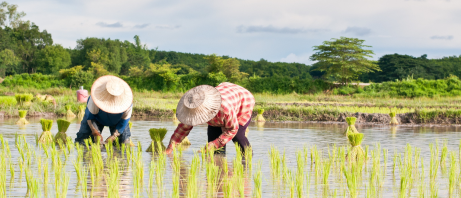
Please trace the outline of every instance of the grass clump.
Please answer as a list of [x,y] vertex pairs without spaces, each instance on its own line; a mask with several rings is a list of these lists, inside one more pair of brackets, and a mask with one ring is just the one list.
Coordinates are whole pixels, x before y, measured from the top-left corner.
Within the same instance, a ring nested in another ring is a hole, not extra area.
[[347,156],[348,159],[358,161],[356,160],[362,159],[365,157],[365,153],[362,147],[361,148],[361,144],[363,140],[364,134],[360,133],[349,133],[348,136],[347,136],[352,147],[350,151]]
[[258,113],[256,118],[257,122],[265,122],[265,118],[263,117],[264,109],[258,109]]
[[77,116],[79,120],[82,120],[85,114],[85,112],[86,106],[84,105],[79,105],[78,107],[78,111]]
[[348,125],[347,129],[345,133],[347,135],[351,133],[359,133],[356,128],[355,125],[356,119],[358,118],[354,117],[348,117],[347,116],[346,121]]
[[160,146],[164,151],[165,147],[162,142],[165,137],[167,130],[166,128],[151,128],[150,130],[149,128],[149,133],[152,140],[152,142],[151,144],[146,151],[147,152],[153,152],[158,150],[157,148]]
[[32,94],[15,94],[15,98],[17,102],[17,104],[18,104],[22,106],[27,106],[31,105],[31,102],[34,97]]
[[42,133],[40,136],[38,141],[41,143],[45,143],[45,144],[49,143],[53,141],[52,135],[50,131],[52,127],[53,120],[41,119],[40,122],[41,123],[43,132]]
[[67,137],[66,133],[68,128],[70,124],[70,122],[64,119],[58,119],[57,121],[58,129],[58,133],[55,135],[54,140],[57,144],[60,141],[62,141],[62,143],[66,143],[67,139]]
[[19,115],[20,119],[16,122],[16,124],[23,125],[29,124],[29,122],[25,119],[27,118],[25,118],[27,114],[27,110],[18,110]]
[[66,117],[69,118],[73,118],[77,116],[72,112],[72,107],[69,103],[68,105],[65,105],[66,113]]
[[390,124],[393,125],[398,125],[399,124],[396,118],[396,113],[394,112],[393,112],[389,113],[389,114],[391,118]]

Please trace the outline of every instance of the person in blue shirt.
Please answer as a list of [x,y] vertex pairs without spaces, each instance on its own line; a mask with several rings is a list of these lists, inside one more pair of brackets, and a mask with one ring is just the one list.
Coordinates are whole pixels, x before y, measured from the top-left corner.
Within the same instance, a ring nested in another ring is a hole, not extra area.
[[[128,84],[120,78],[111,75],[107,75],[99,78],[94,82],[91,91],[91,95],[88,99],[84,117],[81,123],[80,129],[75,140],[75,141],[83,145],[85,139],[91,138],[93,142],[99,141],[103,144],[115,141],[117,138],[119,143],[124,143],[129,144],[131,135],[130,129],[128,124],[131,117],[132,112],[133,94]],[[111,136],[104,141],[101,133],[104,127],[108,125]]]

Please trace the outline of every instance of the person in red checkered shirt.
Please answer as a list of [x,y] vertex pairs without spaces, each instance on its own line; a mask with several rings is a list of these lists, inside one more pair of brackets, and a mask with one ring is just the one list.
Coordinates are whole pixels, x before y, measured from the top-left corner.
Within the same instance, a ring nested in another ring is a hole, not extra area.
[[180,123],[174,133],[171,137],[169,145],[166,151],[167,154],[171,153],[173,148],[183,140],[190,132],[194,126],[206,123],[208,124],[208,129],[207,133],[208,137],[208,148],[220,149],[224,153],[226,144],[231,140],[239,145],[243,152],[250,144],[245,134],[245,132],[250,122],[253,109],[255,104],[255,100],[253,96],[249,91],[242,87],[231,83],[225,82],[215,87],[207,85],[197,86],[186,92],[179,102],[177,108],[176,115]]

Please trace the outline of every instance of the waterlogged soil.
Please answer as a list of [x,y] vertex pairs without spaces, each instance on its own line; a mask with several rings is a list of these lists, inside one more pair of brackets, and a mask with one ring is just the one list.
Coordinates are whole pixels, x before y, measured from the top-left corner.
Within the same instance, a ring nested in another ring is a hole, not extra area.
[[[281,179],[274,179],[271,175],[269,152],[272,146],[285,153],[288,167],[294,173],[296,169],[296,151],[300,150],[307,146],[309,150],[309,157],[311,148],[315,146],[320,150],[324,158],[328,158],[328,148],[339,147],[348,147],[348,142],[344,134],[347,125],[343,124],[321,123],[266,123],[262,124],[252,123],[249,128],[248,138],[253,148],[253,174],[257,171],[258,163],[261,163],[262,181],[262,197],[290,197],[289,185],[284,183]],[[423,159],[425,170],[425,189],[426,197],[430,196],[429,185],[430,149],[428,144],[439,142],[440,150],[444,141],[450,151],[454,151],[457,159],[459,148],[459,141],[461,137],[461,127],[455,126],[422,127],[402,126],[392,127],[385,125],[357,125],[358,132],[364,133],[364,141],[362,145],[365,149],[368,145],[370,151],[376,148],[377,143],[389,153],[386,162],[381,155],[381,164],[383,171],[383,184],[376,197],[399,197],[400,177],[397,166],[393,173],[393,159],[394,153],[401,153],[402,157],[407,144],[418,148]],[[29,126],[21,127],[15,125],[16,119],[6,119],[0,120],[0,133],[9,142],[13,162],[16,166],[15,175],[7,185],[7,197],[25,197],[27,189],[26,181],[23,173],[21,179],[18,165],[19,153],[15,146],[15,134],[24,135],[29,145],[35,145],[35,135],[42,132],[38,118],[31,118]],[[305,174],[309,176],[309,184],[304,180],[303,197],[332,197],[348,197],[348,192],[344,176],[337,170],[331,170],[327,185],[321,183],[321,176],[317,180],[312,167],[316,166],[308,156],[306,163]],[[176,126],[173,121],[145,120],[133,118],[132,140],[135,144],[139,142],[144,152],[151,142],[148,132],[149,128],[167,128],[168,132],[163,143],[167,144]],[[179,188],[181,195],[187,191],[186,183],[187,173],[194,153],[207,141],[206,124],[195,127],[188,137],[192,145],[183,152],[181,167],[181,184]],[[80,189],[72,162],[76,159],[74,151],[67,160],[65,166],[66,172],[70,173],[70,181],[68,189],[68,197],[81,197]],[[119,185],[121,197],[133,197],[133,176],[131,168],[126,168],[121,174]],[[448,197],[448,166],[438,168],[437,185],[438,197]],[[152,153],[143,152],[142,156],[144,164],[144,183],[141,197],[148,197],[149,164],[154,157]],[[166,174],[163,181],[164,185],[164,197],[171,197],[172,189],[172,157],[168,157]],[[89,177],[88,180],[88,191],[95,197],[104,197],[107,193],[107,185],[103,181],[93,186]],[[245,175],[244,183],[245,187],[245,197],[252,197],[254,188],[253,175]],[[364,171],[364,175],[359,190],[359,197],[365,197],[368,186],[369,171]],[[235,146],[229,143],[227,147],[227,154],[219,157],[226,157],[231,171],[232,169],[232,161],[235,157]],[[206,177],[204,169],[199,172],[200,188],[204,198],[206,191]],[[69,128],[67,135],[74,139],[80,126],[77,121],[73,121]],[[421,182],[415,181],[409,197],[418,197],[418,190]],[[48,190],[54,193],[53,180],[50,179]],[[58,131],[55,121],[52,129],[53,135]],[[7,168],[6,175],[7,181],[10,181],[11,174]],[[157,197],[157,189],[154,183],[153,192],[153,197]],[[107,138],[109,134],[107,128],[103,133],[103,137]],[[367,163],[368,170],[371,165],[371,159]],[[107,153],[103,152],[103,158],[107,158]],[[222,198],[222,192],[218,191],[218,196]],[[54,197],[53,193],[47,196]],[[41,190],[43,196],[45,191]]]

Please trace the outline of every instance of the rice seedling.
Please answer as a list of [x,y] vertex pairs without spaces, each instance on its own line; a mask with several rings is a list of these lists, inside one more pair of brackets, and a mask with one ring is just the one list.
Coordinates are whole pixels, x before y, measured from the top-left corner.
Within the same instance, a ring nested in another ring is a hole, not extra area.
[[351,133],[359,133],[356,128],[355,125],[356,119],[358,118],[354,117],[348,117],[347,116],[346,121],[348,125],[348,126],[345,132],[346,136]]
[[244,152],[243,155],[244,153],[245,165],[247,167],[245,167],[248,175],[251,175],[252,171],[252,165],[253,155],[253,151],[251,146],[247,146],[249,147],[246,147]]
[[390,124],[393,125],[398,125],[399,124],[396,118],[396,113],[394,112],[390,112],[389,115],[391,118]]
[[235,184],[241,198],[242,197],[243,198],[245,196],[244,191],[244,168],[242,162],[242,151],[241,151],[239,146],[237,144],[235,145],[236,151],[236,156],[233,161],[233,172],[234,184]]
[[143,185],[144,168],[143,166],[142,153],[138,151],[137,155],[133,155],[136,157],[134,158],[133,159],[133,178],[134,196],[136,197],[140,197],[141,190]]
[[[222,162],[223,166],[222,171],[223,177],[222,181],[222,185],[223,197],[225,198],[229,198],[233,197],[234,187],[233,183],[234,177],[233,179],[232,175],[229,175],[228,163],[227,158],[222,158]],[[198,164],[200,163],[198,162],[197,162]],[[198,161],[198,156],[197,159]]]
[[70,122],[66,120],[62,119],[58,119],[57,121],[58,129],[58,133],[55,135],[54,140],[55,143],[61,142],[62,143],[67,143],[67,137],[66,133],[68,128],[70,124]]
[[263,118],[264,109],[258,109],[257,111],[258,113],[256,119],[257,122],[264,122],[266,121],[264,117]]
[[270,155],[271,173],[272,177],[275,179],[279,178],[279,176],[281,168],[280,152],[273,146],[271,146]]
[[166,160],[166,156],[163,151],[162,149],[164,149],[159,145],[157,145],[157,149],[159,149],[159,150],[156,163],[155,164],[155,178],[157,189],[158,197],[163,197],[163,180],[165,173]]
[[40,193],[39,180],[35,178],[34,178],[31,168],[26,166],[27,167],[25,171],[27,188],[27,194],[31,197],[39,197]]
[[26,120],[27,110],[18,110],[19,117],[20,117],[18,121],[17,120],[16,124],[21,125],[26,125],[30,123]]
[[78,108],[77,118],[80,120],[82,120],[85,114],[86,105],[79,105]]
[[65,104],[66,113],[66,117],[69,118],[75,118],[76,116],[72,111],[72,105],[68,104],[66,106]]
[[[55,190],[55,196],[58,197],[66,197],[67,195],[68,186],[70,177],[69,173],[66,173],[66,171],[62,169],[55,169],[55,184],[54,182]],[[86,180],[85,183],[84,181],[86,189]],[[81,197],[85,197],[87,196],[83,196]],[[81,182],[80,179],[79,181]]]
[[103,161],[100,147],[99,142],[94,143],[94,145],[90,140],[91,146],[91,163],[95,168],[96,176],[99,177],[103,173],[104,169],[104,165]]
[[253,177],[254,183],[254,189],[253,193],[254,193],[253,197],[258,198],[262,198],[262,182],[261,165],[261,161],[258,162],[258,163],[256,172]]
[[159,152],[159,151],[155,149],[161,147],[162,149],[160,150],[165,150],[165,147],[162,142],[165,137],[167,130],[166,128],[158,128],[160,129],[155,128],[151,128],[150,130],[149,128],[149,134],[152,140],[152,142],[151,144],[146,151],[147,152]]
[[443,145],[443,146],[440,159],[440,166],[444,168],[446,165],[446,159],[448,155],[448,151],[447,142],[445,141]]
[[112,197],[116,198],[120,197],[119,184],[120,176],[119,167],[119,163],[116,157],[114,158],[116,159],[109,161],[111,162],[107,165],[109,166],[107,177],[107,189],[108,197]]
[[305,160],[303,157],[303,151],[300,150],[296,152],[297,164],[296,180],[296,187],[297,197],[302,197],[303,193],[304,176],[304,172]]
[[7,168],[6,155],[5,150],[2,150],[2,152],[0,162],[0,197],[5,197],[7,196],[6,185],[6,178]]
[[449,196],[451,197],[454,195],[453,192],[455,188],[455,185],[457,181],[457,174],[458,176],[457,170],[458,170],[456,161],[455,156],[455,152],[451,152],[450,155],[450,163],[449,180]]
[[39,138],[39,142],[43,144],[48,144],[52,142],[53,140],[53,139],[52,135],[50,131],[52,126],[53,120],[51,120],[41,119],[40,122],[41,123],[43,132],[42,133]]
[[358,195],[359,181],[359,177],[358,164],[356,163],[349,163],[347,167],[343,164],[342,167],[342,172],[343,172],[347,182],[347,186],[349,190],[349,194],[351,198],[356,198]]
[[438,197],[438,188],[436,182],[437,171],[440,163],[438,161],[438,149],[433,147],[435,146],[432,144],[430,144],[431,159],[430,160],[430,174],[429,172],[430,180],[430,185],[431,197]]
[[366,158],[366,156],[361,145],[362,140],[363,142],[363,136],[365,136],[361,133],[349,133],[347,136],[352,147],[347,155],[347,159],[350,161],[356,161],[363,158]]

